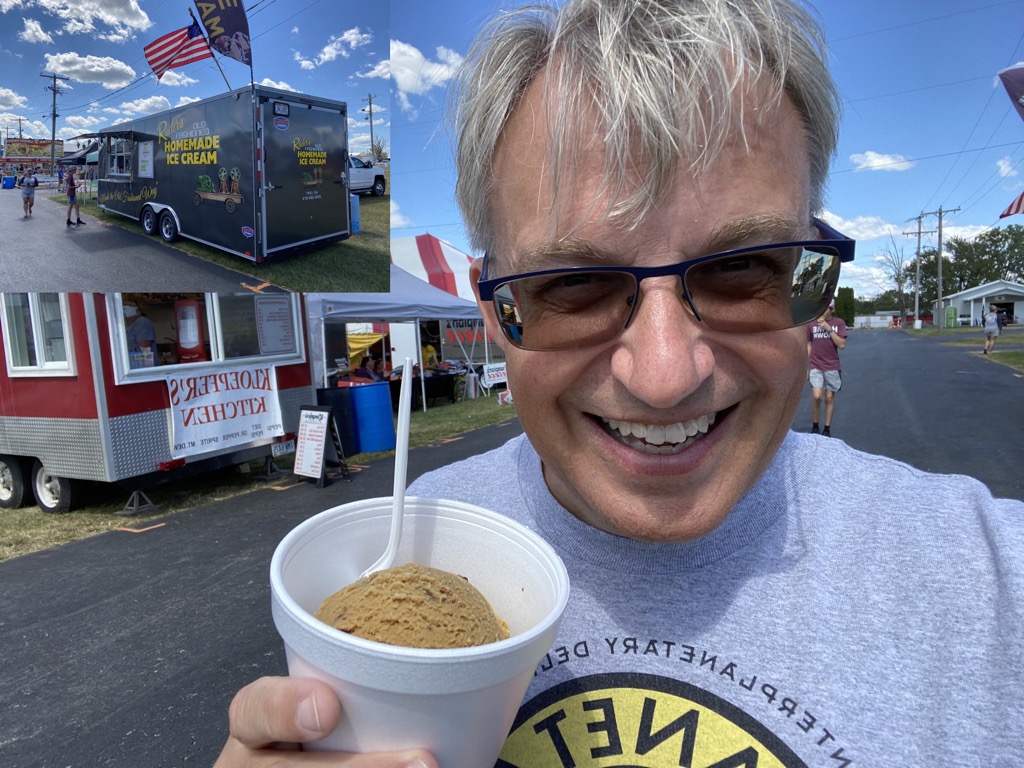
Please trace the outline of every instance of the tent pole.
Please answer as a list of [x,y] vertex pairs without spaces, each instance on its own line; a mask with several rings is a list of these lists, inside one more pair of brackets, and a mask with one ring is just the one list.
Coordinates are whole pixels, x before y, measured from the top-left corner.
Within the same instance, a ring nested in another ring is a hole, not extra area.
[[421,384],[421,389],[422,411],[425,413],[427,409],[425,391],[425,375],[424,362],[422,358],[422,346],[420,326],[420,319],[416,317],[416,326],[417,358],[419,361]]
[[326,322],[325,317],[321,315],[318,321],[320,334],[320,348],[323,371],[323,387],[327,389],[329,380],[327,372],[328,366],[326,355]]

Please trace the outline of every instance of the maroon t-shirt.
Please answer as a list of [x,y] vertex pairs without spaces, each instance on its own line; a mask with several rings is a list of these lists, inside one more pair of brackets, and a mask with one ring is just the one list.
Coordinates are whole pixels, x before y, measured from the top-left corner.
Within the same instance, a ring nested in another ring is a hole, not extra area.
[[[835,371],[841,370],[838,349],[827,331],[819,327],[817,321],[806,326],[807,339],[810,343],[810,351],[808,359],[808,370]],[[841,318],[833,316],[829,321],[833,331],[842,338],[847,338],[847,326]]]

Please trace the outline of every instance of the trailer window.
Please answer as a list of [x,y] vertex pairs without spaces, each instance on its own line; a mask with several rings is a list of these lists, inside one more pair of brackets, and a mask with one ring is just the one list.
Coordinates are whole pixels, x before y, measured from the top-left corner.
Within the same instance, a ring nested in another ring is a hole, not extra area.
[[250,294],[219,294],[218,301],[223,354],[225,359],[297,354],[298,349],[294,305],[291,297],[286,295],[270,296],[257,296]]
[[56,293],[8,293],[3,295],[4,311],[3,317],[4,321],[3,333],[5,353],[9,370],[27,372],[37,371],[68,370],[70,342],[67,333],[64,309],[60,295]]
[[130,175],[131,171],[131,162],[132,142],[124,138],[117,138],[115,139],[108,139],[109,143],[109,166],[108,171],[110,175]]
[[245,294],[161,293],[123,293],[108,296],[111,338],[122,369],[127,376],[144,378],[165,366],[214,365],[226,361],[237,362],[245,360],[304,360],[298,298],[292,294],[264,295]]

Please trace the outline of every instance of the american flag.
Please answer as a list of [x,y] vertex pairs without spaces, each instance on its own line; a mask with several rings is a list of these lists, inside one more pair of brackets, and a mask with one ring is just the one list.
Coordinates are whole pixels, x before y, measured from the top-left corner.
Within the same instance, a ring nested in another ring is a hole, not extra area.
[[212,53],[207,43],[201,27],[196,21],[189,26],[170,33],[145,46],[144,51],[147,61],[159,80],[168,69],[182,66],[206,58],[212,58]]
[[1024,193],[1023,193],[1015,199],[999,216],[1000,219],[1011,215],[1024,213]]

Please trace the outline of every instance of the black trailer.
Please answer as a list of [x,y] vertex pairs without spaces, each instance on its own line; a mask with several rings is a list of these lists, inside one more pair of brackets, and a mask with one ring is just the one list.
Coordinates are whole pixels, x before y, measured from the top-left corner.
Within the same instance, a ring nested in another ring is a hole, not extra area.
[[138,220],[148,235],[160,234],[168,243],[183,236],[260,263],[274,255],[302,247],[344,239],[350,235],[347,103],[253,85],[103,129],[99,134],[98,207]]

